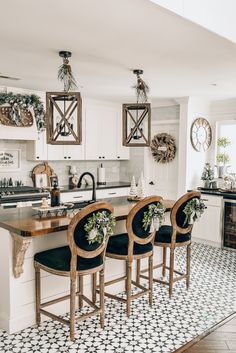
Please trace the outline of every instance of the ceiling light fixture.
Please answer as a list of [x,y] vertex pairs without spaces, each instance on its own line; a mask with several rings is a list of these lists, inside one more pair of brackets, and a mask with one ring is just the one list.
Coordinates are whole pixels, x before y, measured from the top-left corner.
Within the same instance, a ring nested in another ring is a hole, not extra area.
[[136,103],[128,104],[123,104],[123,145],[130,147],[139,147],[150,146],[151,138],[151,107],[150,103],[147,103],[148,99],[149,88],[147,83],[139,76],[143,74],[143,70],[137,69],[133,70],[133,72],[136,76],[136,83],[133,87],[136,93]]
[[81,132],[82,108],[81,96],[79,92],[68,92],[71,90],[77,88],[77,84],[72,72],[71,67],[69,63],[69,59],[72,55],[72,53],[68,51],[60,51],[59,56],[63,58],[63,62],[58,71],[58,78],[63,84],[64,92],[47,92],[46,97],[47,128],[47,142],[50,144],[65,144],[69,145],[76,144],[81,144],[82,140]]
[[0,73],[0,79],[3,79],[16,81],[20,80],[20,78],[8,76],[6,75],[2,75],[2,73]]

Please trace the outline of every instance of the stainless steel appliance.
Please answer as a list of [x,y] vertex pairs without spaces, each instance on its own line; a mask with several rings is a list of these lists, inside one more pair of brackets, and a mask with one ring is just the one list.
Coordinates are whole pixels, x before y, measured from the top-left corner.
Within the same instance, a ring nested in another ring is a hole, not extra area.
[[224,210],[223,231],[223,247],[226,248],[236,249],[236,200],[234,199],[224,199]]
[[12,187],[0,187],[0,205],[4,208],[12,208],[20,206],[26,206],[31,204],[34,205],[40,205],[42,200],[42,198],[49,198],[49,191],[38,188],[29,186],[22,186],[14,187],[10,186]]

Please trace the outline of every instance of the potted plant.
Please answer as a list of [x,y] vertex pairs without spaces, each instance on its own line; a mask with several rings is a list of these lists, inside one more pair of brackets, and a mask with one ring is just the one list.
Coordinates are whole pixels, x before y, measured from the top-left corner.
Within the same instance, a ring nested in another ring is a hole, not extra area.
[[[226,166],[230,159],[229,160],[229,156],[226,152],[226,148],[231,144],[231,141],[226,137],[221,137],[217,139],[217,144],[219,152],[217,153],[216,158],[218,169],[218,176],[219,178],[223,178],[224,174],[225,174]],[[223,153],[222,151],[223,148]]]
[[214,171],[210,164],[211,163],[205,163],[205,165],[202,173],[201,180],[205,181],[204,182],[204,187],[206,188],[210,188],[210,184],[211,182],[214,178]]

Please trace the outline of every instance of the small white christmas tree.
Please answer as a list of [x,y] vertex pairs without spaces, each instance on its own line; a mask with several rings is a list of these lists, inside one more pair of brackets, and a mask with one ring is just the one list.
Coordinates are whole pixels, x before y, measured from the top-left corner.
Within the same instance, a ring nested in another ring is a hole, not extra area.
[[131,182],[131,184],[129,196],[132,197],[136,197],[137,195],[137,188],[135,178],[133,175]]
[[141,174],[141,177],[139,179],[137,192],[137,196],[142,199],[145,198],[146,194],[145,180],[143,176],[143,174]]

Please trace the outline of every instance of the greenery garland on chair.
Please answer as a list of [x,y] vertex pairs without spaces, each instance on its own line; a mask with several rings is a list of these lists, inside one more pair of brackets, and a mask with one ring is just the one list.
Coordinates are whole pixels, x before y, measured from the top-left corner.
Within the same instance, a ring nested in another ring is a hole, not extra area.
[[199,220],[201,216],[204,212],[206,207],[204,203],[201,199],[195,198],[194,198],[187,202],[187,203],[183,210],[186,216],[185,218],[184,225],[189,224],[193,224],[194,222]]
[[38,95],[32,94],[16,94],[11,92],[7,93],[1,92],[0,95],[0,106],[4,104],[8,104],[11,106],[13,115],[13,121],[17,127],[17,122],[20,123],[20,109],[33,109],[35,117],[37,128],[38,131],[42,131],[45,127],[45,112],[43,104],[41,100]]
[[113,234],[113,229],[115,225],[115,217],[110,213],[106,211],[102,211],[100,212],[94,213],[88,220],[84,228],[87,234],[87,239],[90,245],[91,244],[97,242],[101,244],[104,241],[111,235]]
[[150,232],[153,232],[154,230],[158,230],[160,226],[163,222],[164,221],[165,207],[161,202],[157,202],[156,204],[152,204],[148,206],[148,211],[144,212],[143,221],[142,219],[144,230],[146,231],[150,226]]

